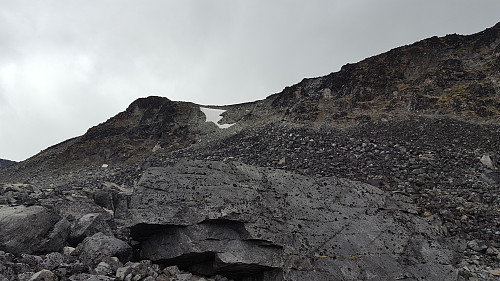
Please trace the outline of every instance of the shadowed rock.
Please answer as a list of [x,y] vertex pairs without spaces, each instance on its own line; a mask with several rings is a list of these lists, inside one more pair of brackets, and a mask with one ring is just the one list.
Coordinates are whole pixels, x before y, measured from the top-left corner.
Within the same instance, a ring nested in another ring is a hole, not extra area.
[[[0,206],[0,250],[10,252],[15,254],[28,253],[35,253],[41,251],[49,241],[47,240],[50,236],[51,230],[60,218],[55,212],[40,206],[32,206],[28,207],[22,206],[16,206],[12,207],[6,206]],[[56,251],[64,246],[60,244],[44,250],[52,251]]]
[[102,233],[97,233],[92,236],[85,239],[83,241],[76,249],[74,254],[78,255],[82,263],[89,266],[95,266],[101,262],[105,258],[114,256],[119,258],[123,262],[129,261],[132,255],[132,248],[125,242],[114,237],[106,235]]

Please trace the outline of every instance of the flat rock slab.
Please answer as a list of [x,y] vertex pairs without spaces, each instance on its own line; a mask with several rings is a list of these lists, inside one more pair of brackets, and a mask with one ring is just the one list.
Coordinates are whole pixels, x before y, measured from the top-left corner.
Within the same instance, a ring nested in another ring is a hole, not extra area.
[[235,162],[222,162],[182,160],[173,166],[148,168],[138,183],[131,198],[132,234],[135,239],[140,241],[140,254],[142,258],[173,263],[197,273],[208,275],[218,273],[235,279],[253,276],[261,280],[458,280],[457,272],[451,262],[453,252],[437,242],[442,234],[440,228],[429,224],[417,215],[415,206],[404,196],[388,193],[368,184],[331,177],[309,177],[278,170],[255,167]]

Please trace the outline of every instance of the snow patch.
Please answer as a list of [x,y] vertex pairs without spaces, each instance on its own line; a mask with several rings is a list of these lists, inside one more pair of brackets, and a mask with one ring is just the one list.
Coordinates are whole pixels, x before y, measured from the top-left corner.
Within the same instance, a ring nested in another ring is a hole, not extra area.
[[200,107],[200,111],[201,111],[205,114],[206,118],[206,122],[212,122],[218,126],[218,127],[223,129],[231,127],[235,123],[231,124],[222,124],[222,125],[218,123],[223,117],[221,116],[226,110],[215,109]]

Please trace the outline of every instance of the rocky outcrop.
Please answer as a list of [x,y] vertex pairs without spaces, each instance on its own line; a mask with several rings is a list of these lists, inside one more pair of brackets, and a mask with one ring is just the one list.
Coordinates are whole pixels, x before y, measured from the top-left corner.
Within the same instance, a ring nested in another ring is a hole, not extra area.
[[25,161],[0,169],[0,280],[217,280],[473,280],[495,280],[500,274],[499,146],[499,25],[474,35],[434,37],[344,67],[338,72],[317,78],[307,79],[263,100],[238,105],[210,107],[224,110],[222,122],[233,125],[225,130],[207,121],[199,105],[154,97],[138,99],[123,112],[88,131],[85,135],[58,144]]
[[387,193],[370,185],[341,179],[324,177],[311,178],[278,170],[270,170],[234,162],[230,163],[198,161],[181,161],[173,167],[151,168],[146,171],[137,186],[131,200],[132,226],[132,237],[139,241],[140,258],[179,266],[194,273],[208,275],[221,274],[234,279],[257,278],[252,280],[392,280],[404,278],[412,280],[457,280],[457,271],[452,264],[453,252],[437,242],[442,235],[442,228],[430,225],[417,215],[416,208],[403,196]]

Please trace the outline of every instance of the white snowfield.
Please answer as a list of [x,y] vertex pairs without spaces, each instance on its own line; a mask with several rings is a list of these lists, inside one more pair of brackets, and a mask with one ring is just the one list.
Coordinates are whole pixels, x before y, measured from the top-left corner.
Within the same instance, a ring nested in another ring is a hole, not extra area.
[[206,122],[211,122],[215,123],[218,127],[223,129],[231,127],[235,123],[231,124],[222,124],[222,125],[218,123],[223,117],[221,116],[226,110],[215,109],[200,107],[200,110],[205,114],[206,118]]

